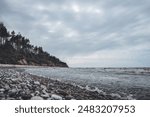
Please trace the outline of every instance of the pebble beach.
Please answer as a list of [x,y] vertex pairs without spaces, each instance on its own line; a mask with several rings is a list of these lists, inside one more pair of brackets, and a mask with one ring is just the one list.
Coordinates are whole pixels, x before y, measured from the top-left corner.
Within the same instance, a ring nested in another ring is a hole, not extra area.
[[103,94],[103,92],[99,92],[95,89],[89,89],[81,87],[77,85],[64,82],[57,80],[56,80],[49,78],[41,77],[29,74],[24,72],[23,68],[2,67],[1,67],[0,68],[0,99],[3,100],[117,100],[121,99],[119,96],[115,95]]

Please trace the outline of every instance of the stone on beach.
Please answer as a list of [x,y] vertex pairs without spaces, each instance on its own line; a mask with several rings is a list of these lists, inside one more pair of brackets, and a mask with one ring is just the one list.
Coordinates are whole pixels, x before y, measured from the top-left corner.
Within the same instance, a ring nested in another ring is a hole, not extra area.
[[33,83],[36,85],[40,85],[40,82],[36,81]]
[[63,98],[61,96],[54,94],[52,94],[51,97],[52,100],[62,100]]
[[6,90],[4,89],[0,89],[0,92],[4,92]]
[[11,89],[10,88],[8,84],[7,84],[3,87],[7,90]]
[[47,93],[43,94],[41,94],[41,97],[45,98],[49,98],[49,94]]
[[116,95],[107,95],[103,93],[99,89],[81,86],[79,85],[68,83],[64,83],[63,81],[53,80],[55,79],[45,78],[41,77],[32,75],[25,72],[23,70],[21,71],[17,69],[13,68],[9,69],[10,68],[4,69],[0,68],[0,99],[11,100],[13,99],[22,100],[64,100],[83,99],[116,99]]

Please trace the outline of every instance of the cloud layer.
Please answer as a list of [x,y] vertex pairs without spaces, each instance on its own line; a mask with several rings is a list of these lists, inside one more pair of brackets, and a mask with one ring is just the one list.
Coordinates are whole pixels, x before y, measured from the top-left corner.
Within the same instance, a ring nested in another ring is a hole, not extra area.
[[4,22],[10,30],[16,30],[29,37],[32,44],[43,46],[44,49],[50,53],[69,63],[69,66],[78,67],[76,66],[87,67],[105,67],[114,66],[118,67],[137,66],[150,66],[150,61],[149,63],[150,55],[150,0],[143,0],[139,1],[135,0],[124,0],[126,1],[118,0],[53,0],[1,0],[0,3],[0,20]]

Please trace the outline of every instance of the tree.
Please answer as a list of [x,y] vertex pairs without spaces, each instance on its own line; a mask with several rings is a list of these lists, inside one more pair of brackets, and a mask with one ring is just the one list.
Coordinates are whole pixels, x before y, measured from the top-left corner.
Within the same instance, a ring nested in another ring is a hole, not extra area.
[[57,58],[55,56],[51,56],[50,54],[45,51],[44,51],[42,47],[32,46],[34,45],[30,44],[30,40],[22,36],[21,33],[16,34],[15,31],[10,32],[12,33],[7,32],[7,30],[3,23],[0,23],[0,63],[9,64],[23,64],[25,63],[19,62],[23,60],[27,62],[25,64],[34,65],[41,65],[56,66],[67,67],[67,64],[62,62]]
[[8,33],[6,28],[3,23],[0,23],[0,44],[2,44],[2,46],[5,42],[7,38],[8,36],[9,38],[9,33]]
[[41,47],[38,48],[39,54],[43,53],[43,48]]
[[12,37],[15,36],[15,31],[12,31],[11,34]]
[[36,54],[40,53],[38,51],[38,47],[36,45],[34,48],[35,55]]

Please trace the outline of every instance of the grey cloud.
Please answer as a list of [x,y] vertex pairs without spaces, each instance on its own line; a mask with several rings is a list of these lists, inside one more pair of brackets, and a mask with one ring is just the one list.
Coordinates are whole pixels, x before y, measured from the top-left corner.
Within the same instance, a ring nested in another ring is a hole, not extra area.
[[[149,41],[150,33],[150,17],[149,13],[150,7],[150,0],[143,0],[139,1],[135,0],[124,0],[126,1],[118,0],[70,0],[36,0],[36,2],[33,0],[24,0],[20,1],[14,0],[0,0],[0,17],[3,22],[6,23],[11,30],[15,29],[30,38],[31,42],[36,45],[39,45],[51,53],[58,56],[67,57],[78,55],[85,55],[94,53],[94,52],[106,50],[107,51],[111,50],[115,50],[126,49],[147,44],[150,45],[150,39]],[[144,64],[148,62],[147,58],[150,58],[147,54],[149,53],[149,49],[142,48],[141,53],[135,55],[138,59],[135,60],[147,61]],[[101,13],[94,13],[94,9],[98,11],[99,9]],[[71,5],[78,5],[74,7],[74,12]],[[135,54],[137,52],[136,50],[131,54]],[[58,26],[57,22],[61,22]],[[144,58],[140,57],[142,56],[147,56]],[[72,36],[67,36],[69,34]]]

